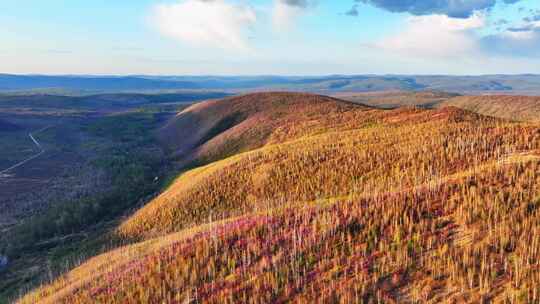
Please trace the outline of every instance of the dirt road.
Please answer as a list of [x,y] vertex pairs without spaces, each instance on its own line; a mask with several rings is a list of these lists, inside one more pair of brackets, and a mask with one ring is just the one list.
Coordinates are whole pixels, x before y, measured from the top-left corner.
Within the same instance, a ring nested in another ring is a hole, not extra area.
[[0,171],[0,178],[6,176],[8,172],[9,172],[29,162],[45,153],[46,151],[36,139],[34,135],[44,131],[52,127],[53,126],[48,126],[39,130],[28,134],[28,135],[32,141],[37,147],[39,149],[39,153],[36,154],[4,170]]

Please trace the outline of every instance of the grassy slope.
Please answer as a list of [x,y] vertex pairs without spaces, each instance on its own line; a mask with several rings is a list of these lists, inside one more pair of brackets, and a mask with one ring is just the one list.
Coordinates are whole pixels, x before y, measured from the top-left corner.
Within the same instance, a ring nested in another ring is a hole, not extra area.
[[479,113],[485,115],[519,121],[540,122],[540,97],[522,96],[506,96],[466,96],[450,99],[442,103],[440,106],[452,106]]
[[[346,108],[334,119],[305,120],[294,112],[284,115],[290,119],[272,128],[264,140],[254,145],[262,147],[189,171],[178,178],[168,190],[125,222],[118,230],[123,236],[141,238],[158,237],[96,257],[53,283],[27,296],[21,302],[65,303],[128,302],[184,301],[189,298],[202,302],[246,302],[336,300],[348,302],[354,299],[406,302],[454,300],[458,302],[476,302],[483,300],[537,301],[539,296],[540,272],[536,261],[540,258],[540,170],[538,128],[533,125],[506,122],[454,109],[428,110],[404,109],[385,111],[337,104]],[[214,151],[228,152],[214,141]]]

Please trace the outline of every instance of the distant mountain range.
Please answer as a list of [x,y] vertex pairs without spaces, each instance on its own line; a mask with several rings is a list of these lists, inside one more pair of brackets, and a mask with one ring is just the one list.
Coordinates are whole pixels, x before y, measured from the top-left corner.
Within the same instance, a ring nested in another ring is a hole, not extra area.
[[109,76],[105,77],[93,76],[54,76],[32,75],[10,75],[2,74],[0,77],[0,90],[21,90],[44,89],[92,90],[141,90],[164,89],[194,89],[199,87],[195,83],[180,81],[171,81],[128,76],[126,77],[119,77]]
[[438,75],[421,76],[401,75],[362,75],[348,76],[338,75],[305,77],[265,76],[147,76],[142,75],[126,76],[70,76],[18,75],[0,74],[0,91],[7,92],[28,91],[49,92],[53,91],[70,92],[131,92],[154,91],[202,90],[239,91],[283,90],[319,92],[361,92],[384,91],[415,91],[432,90],[462,93],[498,93],[540,95],[540,75],[527,74],[523,75],[450,76]]

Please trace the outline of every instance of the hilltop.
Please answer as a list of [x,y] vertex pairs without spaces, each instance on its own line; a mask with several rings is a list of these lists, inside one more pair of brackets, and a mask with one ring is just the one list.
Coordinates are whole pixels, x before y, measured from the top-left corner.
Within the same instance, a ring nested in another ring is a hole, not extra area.
[[376,302],[399,303],[436,302],[476,303],[485,301],[536,302],[540,299],[540,236],[540,130],[538,126],[489,117],[453,107],[434,109],[403,108],[383,110],[316,95],[283,93],[262,93],[205,102],[182,111],[159,132],[161,140],[180,161],[200,165],[180,174],[163,193],[123,221],[115,232],[117,236],[134,243],[97,256],[51,283],[25,296],[19,303],[85,303],[186,302],[230,303],[245,302]]
[[484,96],[463,96],[447,100],[438,105],[439,107],[452,106],[475,112],[485,115],[507,119],[521,121],[540,122],[540,97],[526,96],[495,95],[495,96],[488,95]]
[[330,97],[300,93],[256,93],[241,96],[209,101],[193,105],[180,113],[161,130],[159,136],[162,142],[167,145],[174,155],[181,158],[208,162],[249,150],[260,147],[265,144],[282,142],[290,138],[317,132],[317,128],[322,128],[327,124],[334,124],[347,118],[341,116],[354,110],[367,108],[360,105],[344,102]]

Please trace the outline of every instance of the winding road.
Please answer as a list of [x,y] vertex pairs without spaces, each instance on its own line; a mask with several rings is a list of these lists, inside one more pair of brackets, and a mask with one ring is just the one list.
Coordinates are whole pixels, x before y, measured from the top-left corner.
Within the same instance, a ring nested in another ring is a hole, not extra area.
[[4,170],[0,171],[0,177],[1,177],[5,176],[8,172],[21,166],[27,163],[32,160],[37,158],[47,151],[41,146],[41,145],[36,139],[33,135],[42,132],[52,127],[53,126],[47,126],[35,132],[31,133],[28,134],[28,135],[34,144],[38,147],[39,151],[40,152]]

